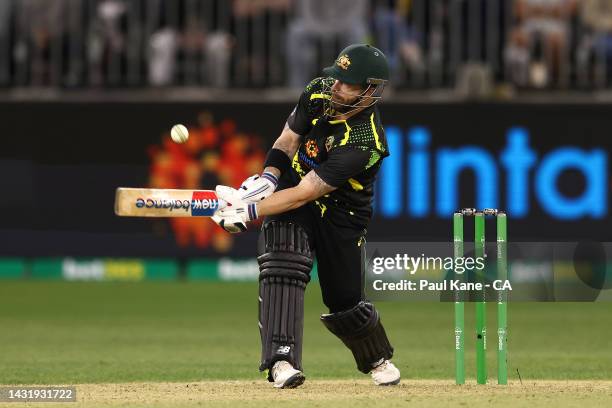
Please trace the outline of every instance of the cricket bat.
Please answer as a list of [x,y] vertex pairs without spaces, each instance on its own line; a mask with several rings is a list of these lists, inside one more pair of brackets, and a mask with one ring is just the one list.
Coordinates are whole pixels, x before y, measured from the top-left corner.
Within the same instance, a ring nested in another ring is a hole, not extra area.
[[210,190],[155,189],[154,189],[121,187],[116,190],[114,210],[116,215],[132,217],[212,217],[216,210],[225,207],[226,203],[217,197],[216,191]]

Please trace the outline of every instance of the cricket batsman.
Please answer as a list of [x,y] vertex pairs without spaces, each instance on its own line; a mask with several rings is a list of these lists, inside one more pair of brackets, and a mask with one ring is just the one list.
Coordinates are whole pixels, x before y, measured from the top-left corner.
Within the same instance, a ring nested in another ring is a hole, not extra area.
[[262,174],[249,177],[238,190],[225,186],[217,186],[217,195],[229,204],[216,213],[213,220],[230,233],[245,231],[247,222],[264,217],[258,245],[259,281],[259,325],[262,347],[260,371],[267,371],[268,380],[277,388],[295,388],[306,380],[302,370],[302,349],[305,288],[309,282],[313,259],[316,255],[323,300],[330,312],[321,316],[321,322],[351,350],[359,371],[370,374],[376,385],[394,385],[400,382],[400,372],[391,361],[393,350],[375,306],[364,298],[365,237],[372,212],[373,186],[382,161],[389,153],[377,103],[389,78],[389,69],[385,55],[372,45],[356,44],[343,49],[333,65],[323,70],[326,76],[314,79],[305,88],[296,106],[267,156]]

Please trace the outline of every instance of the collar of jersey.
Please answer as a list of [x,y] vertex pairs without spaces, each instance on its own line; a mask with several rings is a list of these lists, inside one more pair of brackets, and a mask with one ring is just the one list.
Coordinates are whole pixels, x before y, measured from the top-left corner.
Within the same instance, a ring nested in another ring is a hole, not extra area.
[[340,120],[328,120],[328,123],[333,125],[336,124],[345,123],[352,124],[367,121],[374,110],[376,105],[372,105],[345,120],[344,119]]

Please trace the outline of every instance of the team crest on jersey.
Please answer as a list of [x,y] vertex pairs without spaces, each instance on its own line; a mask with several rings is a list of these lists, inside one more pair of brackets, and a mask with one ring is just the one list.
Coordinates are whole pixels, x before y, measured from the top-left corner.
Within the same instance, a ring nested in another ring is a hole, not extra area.
[[346,70],[348,69],[351,63],[351,62],[348,55],[344,54],[337,59],[336,64],[343,69]]
[[309,158],[314,158],[318,155],[319,151],[317,144],[315,140],[309,140],[306,144],[305,149],[307,154]]
[[334,140],[334,136],[330,136],[326,139],[325,146],[326,150],[329,152],[333,144]]

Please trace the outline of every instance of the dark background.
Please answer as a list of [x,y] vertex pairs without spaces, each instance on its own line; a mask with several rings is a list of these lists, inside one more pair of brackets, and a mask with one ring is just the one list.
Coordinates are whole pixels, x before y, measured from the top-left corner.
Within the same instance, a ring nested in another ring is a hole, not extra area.
[[[189,126],[195,123],[200,112],[211,112],[216,122],[232,118],[241,131],[260,136],[263,150],[267,150],[278,135],[293,105],[284,103],[48,103],[0,103],[0,120],[3,134],[0,155],[0,256],[137,256],[214,255],[213,249],[177,248],[170,230],[158,227],[166,221],[118,218],[113,213],[114,189],[119,186],[143,186],[147,184],[150,162],[146,147],[159,143],[173,124],[182,123]],[[426,126],[432,134],[431,152],[441,146],[477,145],[488,150],[496,157],[506,144],[506,132],[510,127],[523,126],[530,130],[530,145],[539,156],[562,145],[612,150],[610,106],[585,104],[457,104],[445,103],[418,104],[391,103],[380,106],[385,126],[399,126],[403,132],[414,126]],[[532,204],[527,218],[509,220],[510,240],[547,240],[554,241],[591,239],[604,241],[612,239],[610,218],[567,221],[556,220],[537,206],[531,190]],[[452,232],[450,218],[438,218],[432,210],[432,215],[421,219],[410,218],[404,211],[400,218],[386,219],[376,215],[370,226],[369,240],[449,240]],[[569,170],[559,178],[558,189],[569,196],[579,194],[584,184],[581,174]],[[239,256],[254,256],[254,231],[237,238],[231,254]],[[473,207],[474,183],[469,171],[461,176],[461,207]],[[505,203],[504,188],[500,188],[500,203]],[[500,186],[505,186],[504,172],[500,170]],[[405,179],[400,187],[405,198]],[[215,186],[201,186],[209,190]]]

